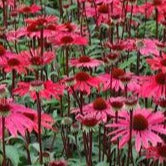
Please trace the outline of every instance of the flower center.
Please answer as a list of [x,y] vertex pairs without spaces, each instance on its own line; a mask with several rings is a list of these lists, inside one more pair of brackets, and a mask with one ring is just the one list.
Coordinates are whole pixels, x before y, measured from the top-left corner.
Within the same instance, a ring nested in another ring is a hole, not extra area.
[[160,107],[165,108],[166,106],[166,99],[160,99],[157,103]]
[[65,28],[66,28],[68,32],[72,32],[73,30],[73,28],[70,22],[66,23],[65,24]]
[[117,43],[111,46],[112,50],[117,51],[122,51],[124,49],[124,45],[121,43]]
[[91,59],[87,56],[83,55],[85,56],[81,56],[79,59],[79,62],[82,63],[86,63],[91,61]]
[[140,114],[136,114],[135,116],[134,114],[133,121],[133,130],[143,131],[144,130],[148,128],[148,122],[146,118],[142,115]]
[[137,104],[137,98],[135,97],[128,97],[125,102],[126,105],[128,106],[132,106]]
[[131,76],[126,74],[122,76],[121,75],[120,79],[123,83],[127,83],[131,80]]
[[99,6],[98,11],[100,13],[107,14],[109,12],[109,8],[108,5],[104,4],[103,4]]
[[158,48],[159,49],[164,49],[165,48],[165,44],[160,42],[157,42],[156,45]]
[[153,0],[153,4],[154,6],[158,6],[162,4],[162,0]]
[[155,77],[156,82],[161,85],[165,85],[166,83],[166,74],[162,73],[158,73]]
[[0,114],[1,116],[5,116],[8,115],[9,111],[10,113],[11,107],[9,104],[4,104],[0,103]]
[[19,60],[15,58],[12,58],[8,60],[8,65],[11,66],[17,66],[21,63],[20,62]]
[[98,120],[94,117],[90,117],[83,119],[82,124],[88,127],[94,127],[98,122]]
[[160,61],[161,65],[166,66],[166,59],[164,59]]
[[80,73],[77,73],[75,77],[77,81],[88,81],[90,77],[87,73],[83,72],[78,72]]
[[0,56],[5,54],[6,50],[5,49],[1,44],[0,46]]
[[47,23],[47,20],[43,18],[41,18],[32,23],[27,27],[27,31],[32,32],[40,31],[44,26],[45,23]]
[[36,87],[42,86],[43,84],[43,82],[39,80],[36,80],[31,82],[31,86]]
[[34,80],[36,81],[32,81],[30,85],[30,91],[33,91],[38,92],[44,89],[44,87],[43,82],[39,80]]
[[107,108],[107,105],[104,99],[100,97],[96,99],[93,103],[93,107],[96,111],[97,110],[101,111]]
[[5,98],[7,94],[7,90],[6,86],[1,86],[0,89],[0,98]]
[[73,42],[74,39],[70,36],[65,36],[61,38],[61,42],[65,44],[69,44]]
[[121,101],[111,101],[110,103],[113,108],[116,109],[121,109],[123,106],[123,102]]
[[36,22],[37,25],[40,26],[48,22],[47,21],[45,18],[39,18]]
[[47,27],[48,30],[52,30],[53,31],[57,30],[57,26],[53,24],[49,24]]
[[21,10],[26,13],[27,13],[31,11],[31,8],[27,6],[28,7],[25,7]]
[[117,59],[119,55],[115,53],[107,55],[107,57],[108,59],[113,61]]
[[157,149],[158,154],[163,157],[166,157],[166,145],[162,145],[164,146],[159,146]]
[[30,32],[35,32],[39,30],[38,26],[34,23],[30,24],[27,28],[27,31]]
[[30,61],[32,65],[37,65],[35,66],[43,65],[43,59],[42,58],[38,56],[35,56],[31,58]]
[[112,77],[116,79],[121,79],[119,78],[125,75],[125,74],[124,70],[123,70],[119,68],[113,68],[112,71]]
[[111,16],[111,17],[113,20],[117,20],[120,19],[120,14],[118,13],[114,14],[114,12]]
[[136,43],[137,49],[140,49],[144,47],[144,43],[143,40],[137,40]]

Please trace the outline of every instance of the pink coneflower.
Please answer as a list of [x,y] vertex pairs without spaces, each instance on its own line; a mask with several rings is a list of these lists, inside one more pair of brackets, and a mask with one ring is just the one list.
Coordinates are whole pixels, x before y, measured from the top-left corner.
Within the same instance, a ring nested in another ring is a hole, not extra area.
[[83,115],[79,114],[76,116],[76,120],[78,120],[81,124],[90,129],[92,129],[97,125],[99,124],[101,120],[99,116],[96,116],[96,114],[89,114]]
[[109,66],[115,64],[118,60],[120,56],[120,54],[116,53],[111,53],[107,55],[103,58],[104,63]]
[[87,39],[86,38],[81,36],[77,34],[71,33],[60,33],[59,35],[57,34],[56,38],[50,38],[51,43],[52,43],[58,46],[64,46],[79,45],[87,45],[88,43]]
[[54,98],[59,99],[59,96],[63,94],[63,89],[64,89],[62,85],[57,83],[53,83],[53,82],[49,80],[44,82],[39,80],[35,80],[37,81],[27,82],[20,82],[18,83],[16,88],[13,90],[13,94],[21,96],[23,96],[29,93],[30,97],[34,100],[36,99],[36,92],[38,92],[41,98],[50,99],[52,97],[56,97]]
[[[166,134],[166,130],[164,127],[164,115],[160,112],[153,113],[152,111],[144,108],[138,108],[137,110],[133,112],[132,134],[132,138],[133,136],[135,139],[135,147],[137,152],[139,152],[141,148],[141,146],[145,148],[147,148],[149,145],[150,142],[153,146],[155,146],[157,145],[157,143],[161,143],[163,142],[161,138],[160,138],[158,134]],[[120,136],[119,147],[120,148],[121,148],[129,141],[130,137],[130,115],[128,111],[120,111],[118,117],[118,121],[117,123],[109,124],[106,126],[113,128],[115,128],[115,130],[109,133],[111,134],[108,135],[114,135],[111,140],[113,141],[118,139]]]
[[113,44],[109,42],[106,43],[106,46],[115,52],[120,52],[124,50],[125,50],[126,47],[126,43],[122,41],[118,41],[120,42],[117,42]]
[[16,54],[12,54],[9,56],[5,58],[7,59],[2,59],[4,60],[0,61],[0,63],[3,68],[5,72],[11,72],[12,70],[16,70],[19,74],[26,73],[26,68],[28,65],[29,64],[25,61],[24,56],[23,56]]
[[[0,106],[0,115],[1,116],[5,117],[5,128],[9,131],[12,136],[16,137],[18,134],[18,133],[22,135],[22,136],[26,136],[25,135],[27,129],[30,133],[32,131],[34,122],[28,117],[24,115],[24,110],[26,113],[27,109],[29,112],[29,109],[22,105],[14,103],[11,99],[4,99],[6,100],[1,99]],[[0,130],[0,137],[2,137],[2,131]],[[1,128],[2,128],[1,124],[2,124],[0,121],[0,127]],[[0,116],[0,120],[1,122],[2,120],[2,118]]]
[[28,25],[33,24],[39,25],[44,27],[43,28],[48,25],[52,23],[56,23],[57,19],[57,17],[52,15],[47,16],[43,15],[33,18],[27,18],[25,21]]
[[92,87],[99,88],[100,83],[100,79],[96,78],[98,77],[93,77],[87,73],[85,72],[80,72],[76,74],[74,78],[75,80],[75,82],[73,86],[75,91],[76,90],[83,92],[87,92],[85,93],[90,94],[90,90],[91,92],[90,88]]
[[159,57],[155,57],[147,59],[147,62],[150,66],[152,70],[161,70],[164,74],[166,71],[166,54],[163,54]]
[[140,79],[141,85],[141,87],[138,93],[139,93],[140,96],[145,97],[152,97],[156,98],[156,99],[161,97],[164,96],[165,96],[166,92],[166,74],[161,72],[157,73],[156,75],[150,76],[141,77]]
[[2,62],[8,57],[12,56],[13,53],[12,53],[7,50],[6,49],[3,45],[0,44],[0,62]]
[[159,145],[154,147],[152,146],[148,147],[146,150],[146,156],[149,160],[149,158],[153,158],[155,160],[159,160],[160,162],[164,162],[162,161],[166,160],[166,146],[164,143],[163,145]]
[[69,63],[70,63],[71,66],[79,68],[82,67],[88,68],[92,68],[100,66],[102,63],[102,61],[95,59],[89,57],[89,56],[84,55],[78,58],[72,58]]
[[154,97],[154,103],[159,106],[164,110],[166,107],[166,98],[164,97],[163,97],[156,99]]
[[77,31],[75,30],[78,29],[77,25],[76,25],[71,22],[66,22],[66,23],[59,25],[59,30],[62,32],[69,32],[69,33]]
[[[23,115],[32,120],[33,124],[33,129],[37,134],[38,132],[38,119],[37,112],[31,109],[26,108],[28,109],[24,111],[23,114]],[[55,130],[53,128],[54,120],[51,116],[45,113],[42,113],[41,116],[42,122],[41,120],[41,125],[43,128]]]
[[31,49],[30,51],[23,51],[19,53],[20,56],[25,57],[24,60],[25,58],[25,62],[26,60],[28,64],[28,68],[33,70],[34,69],[39,69],[43,67],[48,64],[49,64],[53,61],[56,56],[55,56],[54,52],[50,51],[45,51],[43,54],[43,56],[41,56],[41,51],[40,49],[36,49],[36,50]]
[[125,89],[125,85],[129,83],[130,83],[130,82],[132,78],[132,74],[130,73],[126,73],[123,69],[117,68],[113,68],[111,72],[111,74],[106,74],[108,73],[100,75],[99,77],[102,81],[103,85],[103,90],[112,89],[116,91],[119,91],[119,89],[123,90]]
[[138,40],[136,40],[136,47],[138,51],[139,49],[139,52],[143,55],[147,56],[152,54],[153,55],[159,56],[159,50],[157,48],[156,44],[157,40],[149,39],[142,39],[142,40],[140,39]]
[[26,15],[30,14],[34,14],[40,11],[41,9],[41,7],[35,4],[33,4],[29,6],[23,5],[21,6],[17,9],[18,13],[22,14],[26,14]]
[[26,28],[25,27],[21,27],[21,28],[16,29],[18,30],[13,30],[9,31],[6,35],[8,41],[12,41],[12,42],[21,38],[22,37],[26,36],[27,34]]
[[124,98],[122,97],[111,97],[109,100],[110,105],[112,110],[115,111],[119,111],[123,108],[124,104]]
[[121,89],[122,90],[124,91],[125,89],[126,84],[127,86],[127,92],[138,93],[141,87],[140,88],[140,84],[139,80],[140,81],[139,77],[135,76],[132,73],[128,72],[124,72],[121,68],[119,71],[119,68],[116,68],[116,70],[112,72],[114,72],[111,79],[111,75],[107,73],[103,74],[102,74],[98,76],[99,78],[102,82],[103,87],[102,88],[103,91],[110,90],[112,87],[112,90],[115,90],[116,92]]
[[[107,123],[107,116],[110,115],[110,116],[114,113],[112,112],[111,112],[109,103],[107,102],[109,101],[107,101],[101,97],[96,98],[92,103],[91,103],[83,106],[83,114],[96,114],[97,117],[100,117],[101,121],[105,123],[106,121]],[[73,110],[73,113],[77,113],[81,111],[78,109],[75,110]]]
[[133,95],[128,97],[127,97],[124,102],[125,102],[125,108],[128,110],[132,110],[136,109],[136,108],[138,105],[138,97],[137,97]]
[[121,77],[125,75],[125,74],[124,70],[123,70],[119,68],[113,68],[111,74],[112,75],[105,73],[107,74],[103,74],[98,77],[102,80],[103,84],[103,88],[104,90],[109,89],[111,89],[109,88],[116,90],[114,91],[118,91],[120,89],[124,89],[124,86],[120,79]]
[[54,16],[38,16],[40,17],[33,18],[29,18],[24,21],[28,24],[27,27],[27,32],[29,37],[41,37],[41,31],[44,31],[42,32],[43,34],[44,39],[45,37],[49,37],[53,35],[54,34],[52,34],[50,29],[46,29],[49,28],[47,27],[53,24],[56,24],[57,18]]

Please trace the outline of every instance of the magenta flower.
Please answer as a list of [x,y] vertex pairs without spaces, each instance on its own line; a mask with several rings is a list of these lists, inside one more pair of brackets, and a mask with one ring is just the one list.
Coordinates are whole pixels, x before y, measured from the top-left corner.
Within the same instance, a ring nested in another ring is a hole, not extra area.
[[[100,118],[102,122],[105,122],[103,123],[107,122],[107,119],[108,115],[113,116],[114,113],[110,110],[110,106],[108,102],[109,101],[107,101],[100,97],[97,98],[91,103],[83,106],[83,114],[93,114]],[[73,113],[79,113],[80,111],[79,109],[75,109],[74,108]]]
[[52,37],[54,38],[50,38],[51,43],[52,43],[57,46],[63,46],[80,45],[84,46],[82,45],[87,45],[88,43],[87,39],[86,38],[74,33],[60,33],[56,35],[56,38]]
[[146,149],[146,158],[149,158],[147,159],[152,158],[155,160],[160,160],[158,161],[162,162],[166,160],[166,145],[164,144],[162,145],[158,145],[154,147],[155,146],[151,146]]
[[26,28],[22,27],[15,30],[12,30],[10,31],[6,34],[7,40],[13,42],[21,38],[22,37],[26,36],[27,34]]
[[90,128],[91,129],[97,125],[101,122],[101,120],[99,116],[95,116],[97,115],[93,113],[94,114],[89,114],[83,115],[79,114],[76,116],[76,120],[77,120],[83,125],[86,127]]
[[49,26],[52,25],[56,24],[57,18],[57,17],[51,15],[49,16],[42,16],[44,15],[37,17],[33,18],[29,18],[24,21],[28,24],[27,27],[27,32],[28,36],[32,38],[33,37],[41,37],[41,28],[43,31],[43,36],[44,38],[49,37],[53,35],[51,32],[52,29],[49,29]]
[[156,70],[159,71],[160,70],[164,73],[166,73],[166,54],[162,54],[160,57],[156,57],[150,58],[147,59],[147,63],[149,64],[152,70]]
[[126,89],[125,88],[126,83],[128,87],[128,90],[132,91],[136,91],[134,90],[139,89],[139,85],[137,81],[137,79],[132,73],[126,72],[123,70],[119,68],[113,68],[111,74],[105,73],[106,74],[102,74],[98,76],[100,80],[101,80],[103,85],[103,89],[104,91],[110,89],[112,89],[116,91],[116,92],[120,90],[120,89],[122,90]]
[[8,72],[6,73],[13,71],[11,70],[16,70],[19,74],[23,74],[22,73],[26,74],[28,65],[27,61],[26,61],[24,56],[17,54],[12,54],[9,56],[5,58],[7,59],[2,59],[4,60],[0,61],[0,63],[3,68],[5,72]]
[[[38,132],[38,120],[37,111],[33,110],[34,109],[30,109],[26,108],[28,109],[24,110],[23,115],[28,118],[32,120],[33,124],[33,129],[37,134]],[[42,122],[41,120],[41,125],[42,127],[47,129],[51,129],[55,131],[54,127],[53,129],[54,120],[51,116],[45,113],[42,113],[41,116]]]
[[53,82],[49,80],[44,82],[37,80],[38,81],[26,82],[20,82],[18,83],[16,88],[13,90],[13,94],[21,96],[23,96],[29,93],[30,97],[34,100],[36,99],[36,91],[38,91],[41,98],[50,99],[52,97],[57,98],[55,99],[59,99],[59,96],[63,94],[63,90],[64,88],[61,84],[55,83],[53,83]]
[[[166,134],[166,130],[164,127],[164,115],[160,112],[153,113],[152,111],[144,108],[143,109],[139,108],[137,110],[133,112],[133,116],[132,133],[132,138],[136,139],[135,140],[135,147],[137,152],[139,152],[141,148],[141,147],[146,148],[151,144],[156,147],[157,143],[161,143],[163,142],[159,135],[160,134]],[[119,144],[119,148],[121,148],[129,141],[130,137],[130,116],[128,111],[122,111],[117,115],[119,116],[118,121],[117,123],[108,124],[107,127],[115,128],[114,129],[114,131],[110,132],[109,135],[113,136],[111,140],[112,141],[114,141],[120,138]]]
[[91,87],[98,88],[99,88],[101,80],[96,77],[93,77],[87,73],[85,72],[80,72],[76,74],[74,79],[75,81],[74,86],[73,84],[74,90],[82,91],[80,92],[85,92],[89,95],[91,90],[90,89]]
[[156,45],[157,41],[157,40],[149,39],[145,39],[139,40],[141,39],[137,40],[136,39],[136,44],[137,50],[139,50],[141,54],[147,56],[152,54],[153,55],[159,56],[159,51]]
[[17,10],[20,14],[26,14],[26,15],[30,14],[34,14],[40,11],[41,9],[41,7],[35,4],[33,4],[29,6],[24,5],[20,6]]
[[[28,117],[24,115],[24,112],[29,111],[31,110],[22,105],[14,103],[12,100],[9,99],[5,100],[1,100],[0,107],[0,115],[5,115],[5,127],[9,132],[12,136],[16,137],[18,134],[18,133],[22,135],[23,136],[25,136],[25,132],[28,130],[30,133],[33,129],[34,122]],[[0,128],[2,128],[2,122],[1,124],[2,118],[1,116],[0,119]],[[2,137],[2,130],[0,130],[0,137]]]
[[39,69],[43,67],[48,64],[49,64],[54,60],[56,56],[55,55],[52,51],[45,51],[43,54],[43,56],[41,56],[41,50],[39,49],[32,49],[28,51],[23,51],[18,54],[22,57],[24,57],[24,61],[28,64],[27,68],[31,70],[38,69]]
[[100,66],[102,63],[102,61],[95,59],[92,58],[88,56],[84,55],[78,58],[72,58],[69,63],[70,63],[71,66],[79,68],[83,67],[88,68],[92,68]]
[[141,87],[139,91],[138,92],[140,96],[145,97],[153,97],[157,99],[163,96],[165,96],[166,88],[166,74],[161,72],[157,73],[156,75],[150,76],[141,77],[140,79]]

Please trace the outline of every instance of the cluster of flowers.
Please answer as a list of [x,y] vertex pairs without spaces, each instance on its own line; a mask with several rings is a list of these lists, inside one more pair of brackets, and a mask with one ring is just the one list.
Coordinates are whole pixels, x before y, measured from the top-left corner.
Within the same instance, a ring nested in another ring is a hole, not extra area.
[[[92,144],[86,145],[86,142],[91,142],[92,133],[96,131],[96,127],[103,127],[104,131],[103,135],[106,137],[108,143],[116,142],[118,150],[129,144],[129,160],[132,155],[132,147],[141,154],[141,152],[146,152],[146,157],[163,162],[166,158],[166,125],[165,118],[166,96],[166,1],[164,0],[155,0],[138,5],[136,0],[121,1],[117,0],[80,0],[68,2],[67,4],[59,3],[60,16],[42,14],[45,9],[41,4],[22,5],[13,0],[0,0],[0,6],[3,11],[3,26],[0,30],[1,31],[0,52],[0,69],[2,82],[0,86],[0,136],[3,141],[4,135],[4,127],[8,130],[10,135],[16,137],[18,133],[24,137],[26,133],[36,132],[39,136],[39,144],[41,145],[40,134],[41,136],[41,126],[54,132],[57,130],[53,126],[55,122],[51,115],[42,112],[42,101],[47,100],[56,99],[61,102],[60,115],[62,116],[73,117],[72,122],[65,119],[62,123],[66,124],[71,123],[72,128],[79,130],[83,129],[83,136],[85,152],[87,152],[86,161],[88,166],[92,166],[92,153]],[[147,31],[145,22],[144,35],[137,34],[143,21],[154,20],[154,17],[156,22],[156,32],[154,36],[150,36]],[[17,103],[22,96],[30,95],[31,100],[37,104],[37,111]],[[102,49],[100,56],[90,56],[87,49],[94,45],[93,38],[98,38],[99,44]],[[68,158],[70,146],[69,142],[63,137],[64,150]],[[70,12],[69,8],[72,3],[76,3],[78,10],[75,15]],[[102,146],[108,158],[110,157],[108,153],[110,147]],[[73,23],[68,15],[74,16],[79,24]],[[135,57],[136,64],[128,63],[129,58]],[[11,85],[3,83],[6,79],[11,79]],[[40,148],[40,163],[42,163],[42,148]],[[67,103],[67,112],[61,107]],[[59,161],[55,161],[49,164],[58,165]],[[14,24],[15,29],[10,31],[12,24]],[[81,123],[81,129],[76,124]],[[125,61],[127,65],[124,68],[123,65]],[[150,67],[149,73],[145,72]],[[90,29],[93,24],[96,27]],[[104,31],[102,31],[103,25],[105,25]],[[70,106],[78,106],[78,108],[74,108]],[[66,19],[62,18],[66,14]],[[17,23],[21,21],[21,26]],[[134,140],[135,146],[132,145]],[[29,78],[26,76],[33,76]]]

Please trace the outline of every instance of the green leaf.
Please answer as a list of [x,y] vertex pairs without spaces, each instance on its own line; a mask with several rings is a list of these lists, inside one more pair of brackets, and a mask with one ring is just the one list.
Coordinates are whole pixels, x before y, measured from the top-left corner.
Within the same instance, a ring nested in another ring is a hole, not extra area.
[[104,162],[100,162],[95,166],[109,166],[109,164],[108,163],[103,161]]
[[19,162],[19,155],[18,150],[15,146],[11,145],[6,145],[6,153],[7,159],[8,157],[14,166],[18,166]]
[[120,68],[124,69],[128,67],[132,64],[136,62],[136,59],[137,57],[133,55],[127,60],[129,61],[126,61],[120,65]]

